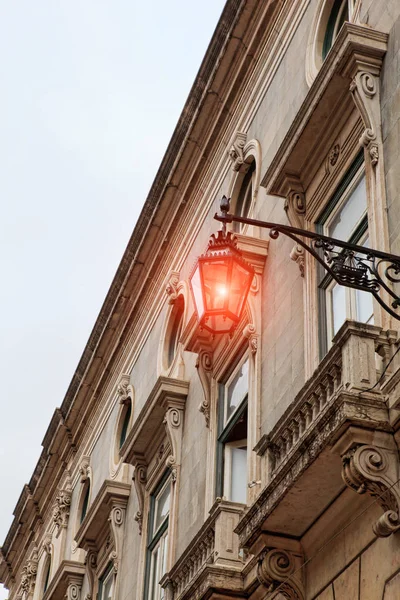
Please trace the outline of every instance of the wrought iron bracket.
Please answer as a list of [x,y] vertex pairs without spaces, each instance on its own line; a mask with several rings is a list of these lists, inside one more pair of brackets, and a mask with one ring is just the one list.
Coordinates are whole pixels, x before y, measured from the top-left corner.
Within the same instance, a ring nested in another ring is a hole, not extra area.
[[[391,284],[400,283],[400,256],[394,255],[377,250],[353,244],[323,235],[298,228],[255,219],[235,216],[229,213],[230,201],[225,196],[220,200],[221,214],[216,213],[213,218],[222,223],[225,229],[227,223],[236,222],[268,229],[271,239],[277,239],[281,233],[290,238],[310,253],[331,277],[340,285],[364,291],[370,292],[382,307],[395,318],[399,320],[400,297],[392,289]],[[386,292],[391,299],[390,305],[382,297],[382,291]]]

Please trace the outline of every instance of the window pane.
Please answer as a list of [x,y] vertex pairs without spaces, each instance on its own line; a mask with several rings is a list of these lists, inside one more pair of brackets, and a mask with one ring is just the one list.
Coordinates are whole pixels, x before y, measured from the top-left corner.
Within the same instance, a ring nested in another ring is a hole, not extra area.
[[170,487],[169,482],[166,487],[161,493],[159,497],[157,498],[156,503],[155,519],[154,526],[154,532],[158,530],[159,527],[168,515],[170,506]]
[[150,591],[149,600],[158,600],[159,594],[159,589],[158,584],[159,578],[158,574],[159,568],[159,557],[160,547],[158,546],[153,552],[151,556],[151,576]]
[[234,502],[239,502],[246,503],[247,491],[247,448],[231,447],[232,457],[232,463],[230,499]]
[[227,411],[226,417],[225,421],[227,421],[248,393],[248,382],[249,362],[247,359],[236,375],[231,383],[228,388]]
[[361,322],[366,323],[373,323],[373,300],[372,293],[356,290],[356,308],[357,312],[356,319]]
[[328,235],[337,239],[348,240],[364,214],[367,207],[366,195],[365,176],[363,176],[357,184],[345,202],[337,212],[327,228]]
[[333,334],[334,336],[344,322],[346,318],[346,296],[345,287],[337,284],[331,289],[332,322]]
[[110,575],[105,583],[104,588],[103,600],[110,600],[112,599],[113,587],[113,575]]

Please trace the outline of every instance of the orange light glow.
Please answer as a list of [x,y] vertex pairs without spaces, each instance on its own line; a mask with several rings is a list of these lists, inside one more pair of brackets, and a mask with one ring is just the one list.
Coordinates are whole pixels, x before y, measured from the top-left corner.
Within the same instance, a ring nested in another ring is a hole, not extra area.
[[227,287],[223,285],[218,285],[216,288],[216,295],[220,297],[226,297],[228,293]]

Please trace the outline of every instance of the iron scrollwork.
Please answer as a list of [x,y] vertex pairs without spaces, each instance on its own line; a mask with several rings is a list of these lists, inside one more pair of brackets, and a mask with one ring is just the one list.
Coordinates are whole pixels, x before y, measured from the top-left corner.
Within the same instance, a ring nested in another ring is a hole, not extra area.
[[[400,307],[400,298],[392,288],[391,284],[400,283],[400,257],[384,252],[350,243],[323,235],[290,226],[236,216],[229,214],[229,200],[224,197],[221,201],[221,215],[215,214],[214,218],[224,224],[234,222],[243,223],[269,229],[270,238],[275,240],[281,234],[290,238],[312,255],[315,259],[338,284],[371,293],[380,305],[395,318],[400,320],[400,313],[396,312]],[[383,290],[390,297],[389,304],[382,296]]]

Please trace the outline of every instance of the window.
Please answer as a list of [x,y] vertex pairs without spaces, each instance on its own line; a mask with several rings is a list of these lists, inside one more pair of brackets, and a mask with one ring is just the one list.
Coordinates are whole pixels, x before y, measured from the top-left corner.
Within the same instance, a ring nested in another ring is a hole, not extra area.
[[100,578],[99,585],[98,600],[112,600],[114,591],[114,578],[115,580],[112,564],[110,563],[102,577]]
[[162,600],[165,596],[165,592],[159,584],[160,581],[167,570],[168,550],[168,532],[171,492],[171,481],[169,477],[163,481],[150,499],[150,511],[148,533],[147,560],[146,569],[145,600]]
[[322,52],[322,58],[325,59],[337,36],[341,28],[345,22],[349,21],[354,9],[353,0],[335,0],[329,15],[324,38]]
[[168,322],[166,329],[165,339],[163,345],[163,353],[162,362],[164,370],[169,370],[172,366],[177,353],[184,320],[185,304],[184,297],[182,294],[178,294],[173,304],[172,310],[169,315]]
[[234,502],[246,503],[247,497],[247,442],[248,406],[249,361],[247,357],[224,385],[220,383],[219,394],[219,428],[217,458],[217,496],[223,496]]
[[[317,225],[317,231],[331,237],[368,247],[368,230],[366,185],[363,164],[363,157],[361,153],[350,168]],[[319,297],[320,311],[324,318],[320,328],[322,332],[321,345],[321,354],[325,354],[331,343],[332,339],[346,319],[351,319],[367,323],[373,323],[373,299],[370,293],[342,286],[333,281],[329,275],[325,275],[321,269],[319,280],[320,292]]]
[[[256,164],[254,160],[248,165],[247,173],[246,171],[242,181],[234,208],[234,214],[237,216],[246,217],[249,215],[251,208],[253,196],[253,183],[255,172],[255,168]],[[243,230],[243,225],[239,223],[233,223],[233,231],[239,232]]]
[[119,450],[125,442],[129,426],[132,413],[132,403],[130,399],[128,399],[124,407],[121,417],[121,426],[119,438]]
[[90,491],[90,481],[88,478],[85,483],[81,498],[82,498],[81,502],[80,519],[80,523],[82,523],[87,513],[88,505],[89,505]]
[[49,555],[46,560],[44,572],[43,591],[43,596],[46,592],[50,581],[51,563],[51,558]]

